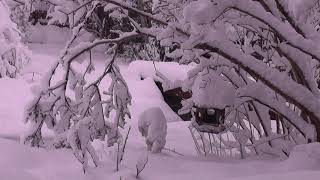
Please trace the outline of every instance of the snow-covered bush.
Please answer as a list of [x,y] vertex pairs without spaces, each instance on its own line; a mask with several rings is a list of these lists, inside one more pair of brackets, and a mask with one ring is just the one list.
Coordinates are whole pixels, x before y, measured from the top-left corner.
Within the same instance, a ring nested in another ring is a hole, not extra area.
[[149,150],[154,153],[158,153],[162,151],[162,150],[165,146],[166,142],[167,128],[167,124],[166,119],[162,111],[159,107],[154,107],[144,111],[139,118],[139,122],[138,125],[141,135],[145,137],[146,142],[148,149]]
[[21,36],[22,42],[26,42],[27,38],[28,38],[30,29],[30,25],[28,21],[29,15],[29,11],[24,7],[26,6],[20,5],[13,5],[9,6],[11,10],[11,14],[10,16],[12,20],[17,26],[17,27],[19,30]]
[[11,20],[10,15],[10,9],[7,5],[5,1],[1,1],[0,4],[0,45],[1,43],[0,50],[0,77],[16,77],[23,67],[29,60],[28,55],[28,50],[24,44],[22,44],[21,39],[20,33],[18,29],[16,24]]
[[[132,100],[126,84],[117,65],[114,63],[116,59],[119,45],[124,42],[139,35],[136,31],[119,34],[119,37],[114,39],[98,39],[92,42],[88,41],[79,43],[78,39],[82,37],[83,33],[88,33],[84,28],[86,22],[98,4],[94,3],[87,6],[90,10],[78,25],[73,28],[73,35],[63,51],[61,56],[56,63],[43,79],[39,87],[34,89],[38,93],[33,100],[26,108],[26,122],[29,123],[31,128],[24,138],[24,142],[33,146],[45,146],[42,137],[41,130],[44,124],[55,133],[55,137],[52,143],[54,147],[58,148],[69,147],[73,149],[75,157],[82,163],[84,172],[86,171],[90,155],[96,166],[99,166],[99,162],[91,143],[94,139],[107,140],[108,146],[112,146],[122,140],[122,136],[118,128],[124,128],[126,118],[130,116],[128,106]],[[92,49],[101,44],[107,44],[110,48],[108,52],[107,62],[103,70],[100,74],[94,73],[96,62],[92,57]],[[79,61],[84,68],[74,68],[75,63],[79,65]],[[107,84],[109,88],[105,89]]]

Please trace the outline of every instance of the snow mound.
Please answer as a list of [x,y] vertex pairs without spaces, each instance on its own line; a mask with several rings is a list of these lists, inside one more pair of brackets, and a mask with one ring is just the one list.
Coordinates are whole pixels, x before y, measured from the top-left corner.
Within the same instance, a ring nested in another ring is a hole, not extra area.
[[[18,141],[19,141],[21,135],[24,135],[28,130],[30,125],[29,123],[25,124],[24,120],[25,110],[26,105],[32,100],[34,96],[33,92],[35,89],[34,87],[35,83],[29,83],[21,77],[22,78],[11,79],[13,78],[0,78],[0,97],[1,101],[0,106],[0,138],[12,139]],[[47,137],[53,134],[45,126],[42,132],[44,137]]]
[[161,151],[164,147],[166,143],[167,128],[167,124],[166,119],[163,112],[162,111],[159,107],[154,107],[144,111],[141,115],[138,122],[139,130],[142,136],[146,137],[146,143],[148,147],[148,150],[150,150],[154,153],[156,153],[161,152]]
[[[144,79],[149,77],[156,81],[158,81],[164,84],[165,83],[169,83],[170,85],[170,89],[172,89],[181,86],[182,81],[186,79],[188,77],[187,75],[188,71],[192,69],[193,67],[194,66],[186,65],[182,65],[176,62],[157,62],[147,61],[137,60],[139,61],[134,61],[130,64],[128,68],[130,72],[130,73],[133,77],[131,78],[139,79],[143,78]],[[162,79],[161,75],[165,76],[166,80]],[[158,72],[162,74],[160,75],[156,74]],[[163,82],[169,80],[171,82]]]
[[23,122],[24,112],[24,108],[25,104],[32,99],[32,94],[30,89],[31,85],[27,83],[22,79],[0,78],[0,82],[1,86],[0,91],[0,97],[1,101],[0,106],[0,136],[19,136],[19,134],[23,133],[27,128]]
[[289,159],[284,162],[287,164],[288,169],[320,169],[320,143],[317,142],[315,143],[306,144],[302,145],[298,145],[295,147],[294,148],[290,155]]
[[14,141],[2,139],[0,137],[0,155],[0,179],[3,180],[60,180],[71,179],[84,180],[85,178],[81,173],[81,169],[80,164],[74,158],[70,150],[53,150],[34,148],[23,145],[18,143]]
[[278,173],[274,173],[259,175],[244,177],[240,177],[229,179],[230,180],[272,180],[286,180],[284,179],[291,180],[299,180],[303,179],[310,180],[318,180],[320,175],[320,173],[316,171],[300,171],[296,172]]

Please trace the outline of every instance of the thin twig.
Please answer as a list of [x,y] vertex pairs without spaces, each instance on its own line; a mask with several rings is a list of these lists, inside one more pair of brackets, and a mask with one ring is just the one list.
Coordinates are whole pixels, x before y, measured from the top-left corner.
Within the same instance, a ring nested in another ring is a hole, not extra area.
[[164,148],[162,149],[173,153],[181,156],[185,156],[183,154],[178,152],[174,149],[166,148]]

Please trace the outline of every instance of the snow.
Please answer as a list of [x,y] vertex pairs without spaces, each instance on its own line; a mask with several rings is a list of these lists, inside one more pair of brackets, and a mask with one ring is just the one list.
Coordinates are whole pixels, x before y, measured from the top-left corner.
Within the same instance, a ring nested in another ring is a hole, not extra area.
[[[57,50],[61,52],[61,44],[66,44],[68,40],[72,37],[73,32],[74,28],[73,30],[68,28],[61,28],[57,26],[51,25],[45,26],[38,24],[34,25],[36,26],[31,26],[29,30],[29,34],[27,38],[27,42],[30,43],[30,46],[37,46],[45,44],[47,48],[41,50],[45,52],[41,52],[39,53],[44,54],[53,50],[56,52]],[[88,42],[93,40],[93,36],[88,33],[84,30],[83,29],[80,33],[79,37],[75,40],[75,44],[78,44],[82,42]],[[105,51],[105,46],[103,45],[99,45],[93,49],[93,51],[101,53]]]
[[290,5],[293,10],[293,12],[296,18],[300,20],[306,21],[307,15],[306,11],[307,12],[310,9],[314,7],[317,2],[317,0],[291,0]]
[[[137,65],[136,69],[141,68],[139,72],[129,70],[127,65],[121,65],[120,67],[125,79],[129,80],[128,84],[133,100],[130,110],[133,114],[127,125],[132,127],[124,155],[124,159],[121,163],[119,171],[115,171],[116,164],[115,157],[116,153],[113,148],[107,148],[107,145],[97,140],[93,144],[101,161],[98,167],[94,168],[93,163],[89,162],[90,167],[86,174],[82,174],[82,167],[69,149],[38,149],[19,144],[19,137],[27,127],[23,124],[24,107],[32,97],[32,86],[39,83],[39,77],[34,78],[27,73],[16,79],[1,78],[0,81],[0,164],[0,179],[21,180],[68,180],[72,179],[83,180],[120,179],[130,180],[135,179],[137,162],[139,165],[141,155],[147,148],[138,130],[138,118],[148,107],[159,106],[168,122],[167,126],[166,149],[157,154],[148,154],[148,161],[146,166],[139,176],[142,179],[162,180],[167,179],[177,179],[192,180],[196,179],[207,180],[215,179],[224,180],[250,180],[258,179],[267,180],[271,179],[278,180],[286,179],[295,180],[305,179],[312,180],[318,180],[320,176],[319,155],[319,143],[298,146],[287,161],[263,158],[242,160],[230,159],[222,159],[218,157],[207,157],[197,156],[195,148],[188,128],[189,122],[178,121],[174,114],[164,102],[159,91],[155,85],[150,75],[145,75],[146,79],[140,80],[141,72],[149,72],[153,65],[149,63],[136,62],[149,69],[144,70]],[[60,47],[50,44],[43,45],[31,44],[34,60],[27,68],[26,72],[35,72],[41,77],[57,59]],[[172,69],[167,72],[173,79],[177,79],[177,69]],[[50,132],[45,136],[50,138]],[[167,70],[164,64],[162,69]],[[188,71],[180,69],[183,73]]]
[[[169,86],[167,90],[176,88],[177,87],[181,87],[182,83],[182,81],[186,79],[188,71],[192,69],[194,67],[191,65],[181,65],[176,62],[161,62],[145,61],[137,60],[139,61],[134,61],[130,64],[128,68],[133,77],[131,78],[140,79],[151,78],[155,81],[159,81],[165,85],[168,84],[168,87]],[[167,78],[163,80],[161,75],[162,75]],[[161,73],[159,77],[159,72]]]
[[[218,6],[217,7],[218,3],[217,1],[202,0],[198,0],[190,3],[184,8],[183,12],[184,20],[187,22],[191,22],[197,24],[205,24],[210,22],[218,16],[224,11],[224,7]],[[202,12],[206,12],[205,14]],[[214,9],[216,10],[211,10]]]
[[148,151],[149,150],[154,153],[158,153],[162,151],[162,150],[165,146],[167,133],[167,123],[164,115],[162,111],[159,107],[154,107],[148,109],[143,112],[139,118],[138,124],[139,130],[142,136],[146,137],[146,143],[148,147]]
[[[84,7],[82,7],[78,9],[77,8],[84,2],[81,1],[56,1],[56,6],[54,6],[53,11],[49,11],[48,16],[50,19],[48,23],[51,24],[58,23],[63,25],[68,24],[72,27],[76,26],[79,22],[81,18],[82,18],[86,15],[87,9]],[[74,11],[76,8],[77,10],[78,11]]]
[[24,79],[19,79],[13,80],[9,78],[0,78],[1,90],[0,97],[1,101],[0,106],[0,128],[1,126],[0,136],[4,135],[9,136],[16,135],[22,133],[22,131],[26,130],[26,126],[24,124],[22,120],[24,118],[24,114],[23,110],[26,103],[31,100],[32,96],[32,92],[25,89],[31,89],[31,84],[27,83]]
[[[165,112],[165,117],[168,122],[177,121],[181,121],[181,118],[174,112],[171,109],[165,102],[159,89],[156,85],[154,81],[159,81],[164,83],[168,83],[168,80],[164,80],[159,78],[156,74],[154,67],[153,62],[134,61],[128,65],[122,65],[121,71],[124,77],[127,82],[129,90],[132,96],[132,104],[131,109],[135,108],[134,111],[131,111],[132,117],[138,119],[140,114],[149,107],[160,107],[163,112]],[[167,63],[155,62],[155,65],[158,72],[160,72],[170,80],[169,85],[170,85],[169,89],[175,87],[180,86],[182,81],[187,75],[188,70],[192,68],[188,66],[182,66],[177,63]],[[146,79],[141,80],[141,77]]]
[[230,106],[229,107],[233,105],[235,100],[235,89],[232,85],[232,84],[222,79],[223,77],[212,70],[207,70],[210,72],[204,72],[200,73],[198,77],[196,79],[192,88],[192,93],[193,91],[192,98],[193,102],[199,107],[214,108],[223,109],[227,106]]
[[316,167],[320,167],[320,143],[316,142],[318,143],[314,143],[303,145],[299,145],[295,147],[294,148],[289,159],[287,161],[287,168],[292,170],[295,169],[299,170],[300,169],[312,169],[317,170],[318,168]]
[[11,20],[10,15],[10,9],[7,5],[5,1],[1,1],[0,4],[0,45],[1,43],[0,50],[0,76],[2,77],[6,76],[11,77],[15,77],[19,73],[22,68],[29,60],[29,51],[21,41],[20,33],[15,23]]
[[[156,180],[171,179],[180,179],[191,180],[195,179],[208,180],[212,179],[212,177],[223,180],[266,179],[264,180],[277,179],[281,180],[285,179],[296,180],[303,178],[310,180],[316,180],[320,177],[319,166],[307,166],[307,168],[300,168],[309,164],[306,162],[296,161],[295,165],[300,167],[290,167],[291,162],[287,161],[281,162],[273,160],[222,160],[214,158],[207,158],[197,157],[193,152],[192,142],[187,131],[186,123],[169,123],[168,130],[168,138],[167,147],[174,148],[185,156],[182,156],[166,151],[160,154],[148,154],[148,162],[145,168],[139,176],[143,179],[152,179]],[[97,180],[105,178],[118,179],[122,176],[122,179],[135,179],[136,165],[145,149],[141,139],[135,137],[135,131],[129,138],[124,160],[119,172],[114,171],[115,162],[112,158],[112,154],[105,148],[103,152],[105,157],[104,161],[99,167],[90,169],[85,176],[81,171],[81,165],[74,157],[70,151],[65,149],[51,150],[32,148],[22,145],[10,140],[0,139],[0,168],[0,174],[2,179],[20,180],[22,178],[25,180],[66,180],[70,179],[87,180]]]
[[72,33],[67,29],[69,28],[60,28],[56,26],[45,26],[38,24],[34,26],[31,26],[30,29],[30,34],[28,37],[27,41],[30,43],[36,43],[45,44],[43,43],[50,44],[60,44],[65,43],[67,39],[65,38],[71,37]]
[[[171,110],[171,109],[165,102],[160,91],[152,79],[148,78],[144,80],[133,80],[128,77],[128,76],[124,78],[131,81],[127,81],[128,83],[129,90],[132,95],[132,103],[131,107],[135,107],[135,111],[131,112],[133,118],[138,118],[141,113],[148,107],[152,107],[156,106],[161,108],[163,112],[167,112],[165,114],[167,121],[181,121],[181,119],[177,114],[172,111]],[[147,91],[145,90],[148,89]]]
[[[68,178],[79,177],[79,179],[85,179],[78,176],[79,172],[79,165],[81,164],[76,163],[72,153],[67,150],[49,150],[37,149],[25,146],[11,140],[1,139],[0,142],[1,149],[0,166],[0,175],[1,179],[22,180],[20,179],[29,180],[35,180],[44,179],[57,180],[63,177]],[[67,172],[65,167],[66,162],[68,165]]]
[[[193,1],[193,2],[186,6],[184,14],[188,24],[181,24],[186,26],[191,25],[191,34],[189,38],[182,43],[182,48],[190,49],[197,45],[206,44],[213,49],[218,49],[218,54],[238,65],[254,76],[256,76],[266,84],[274,89],[281,95],[292,100],[293,104],[307,110],[310,115],[316,118],[320,116],[318,109],[319,109],[320,105],[317,97],[306,88],[293,81],[285,73],[280,73],[273,68],[268,67],[265,63],[258,61],[246,52],[241,52],[238,47],[233,44],[224,33],[225,31],[222,21],[217,21],[224,9],[225,10],[233,9],[239,12],[243,12],[252,17],[249,22],[245,22],[254,29],[259,29],[262,27],[267,26],[271,27],[273,31],[290,46],[294,48],[294,49],[312,57],[318,61],[320,60],[318,44],[318,35],[314,31],[306,32],[303,24],[299,24],[302,28],[301,33],[289,23],[284,22],[264,9],[258,1],[245,1],[235,0],[210,2],[206,0]],[[301,7],[302,9],[309,8],[313,1],[314,0],[309,0]],[[203,10],[206,8],[205,4],[211,7],[210,14]],[[209,21],[212,22],[213,20],[216,27],[212,27],[212,23],[205,23]],[[307,32],[306,38],[302,35]],[[293,59],[293,65],[297,60]],[[211,13],[212,11],[216,11],[217,13]],[[203,17],[206,21],[201,21]],[[240,24],[243,19],[241,17]],[[209,31],[205,29],[209,27]]]
[[[250,176],[245,179],[248,180],[257,180],[255,179],[264,180],[271,180],[269,179],[276,180],[281,180],[285,179],[296,180],[303,178],[310,180],[317,179],[319,178],[319,176],[318,172],[314,171],[306,171],[304,172],[292,172],[281,174],[268,174],[268,176],[258,176],[260,175],[254,176]],[[241,178],[232,178],[232,180],[239,180],[243,178]]]

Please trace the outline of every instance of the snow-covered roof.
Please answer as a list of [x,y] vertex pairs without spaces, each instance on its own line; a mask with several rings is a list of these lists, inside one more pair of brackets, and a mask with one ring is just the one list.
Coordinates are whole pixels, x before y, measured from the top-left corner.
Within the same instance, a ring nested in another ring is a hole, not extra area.
[[[235,97],[235,89],[230,82],[225,81],[222,76],[217,74],[215,71],[211,70],[208,72],[202,72],[195,80],[194,84],[192,88],[192,98],[194,102],[198,107],[213,108],[213,107],[217,108],[222,109],[233,104]],[[158,62],[146,61],[134,61],[129,65],[129,69],[131,77],[138,80],[147,78],[151,78],[155,81],[159,81],[163,83],[164,90],[169,90],[178,87],[182,87],[182,81],[188,78],[188,71],[195,67],[192,65],[181,65],[175,62]],[[165,84],[169,80],[169,85]],[[156,74],[156,71],[161,73]]]
[[132,97],[132,102],[130,107],[130,111],[133,119],[139,119],[140,115],[146,110],[153,107],[159,107],[163,111],[167,121],[183,121],[169,106],[164,100],[162,95],[160,91],[156,85],[153,78],[147,77],[143,80],[141,80],[139,75],[139,71],[134,72],[133,69],[127,68],[121,68],[121,72],[127,84]]
[[187,76],[188,71],[192,69],[194,67],[191,65],[182,65],[176,62],[157,62],[147,61],[137,60],[139,61],[134,61],[130,64],[128,69],[132,72],[132,76],[135,76],[135,78],[140,79],[151,78],[162,83],[162,84],[166,86],[168,85],[168,87],[164,87],[165,90],[168,90],[173,89],[177,87],[180,87],[183,80],[187,79],[188,75]]
[[192,94],[193,92],[192,98],[193,102],[199,107],[210,108],[215,108],[222,109],[233,104],[235,99],[235,89],[230,82],[225,81],[223,77],[212,70],[209,71],[205,72],[201,72],[201,73],[195,80],[194,84],[192,88]]

